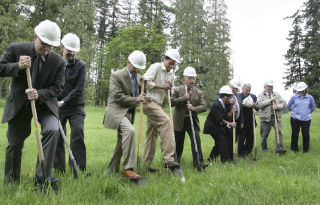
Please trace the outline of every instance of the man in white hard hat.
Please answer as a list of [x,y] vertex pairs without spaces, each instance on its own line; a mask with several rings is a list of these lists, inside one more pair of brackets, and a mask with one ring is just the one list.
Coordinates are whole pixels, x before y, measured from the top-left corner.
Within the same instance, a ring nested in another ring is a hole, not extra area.
[[[253,118],[253,109],[259,110],[256,101],[257,103],[257,99],[256,95],[252,94],[251,91],[251,84],[249,83],[244,83],[242,86],[242,92],[238,94],[239,98],[240,111],[240,127],[238,137],[239,135],[238,144],[238,156],[240,157],[244,157],[250,154],[252,150],[253,146],[254,139],[253,124],[254,123]],[[246,103],[246,99],[248,99],[250,98],[251,102],[250,103]]]
[[[41,124],[42,144],[45,159],[46,179],[43,175],[40,166],[39,160],[37,161],[35,177],[36,181],[36,185],[48,185],[47,180],[50,178],[51,185],[59,179],[50,177],[54,156],[59,136],[58,115],[57,97],[63,91],[65,63],[61,56],[51,50],[55,46],[59,46],[61,32],[57,24],[48,20],[45,20],[35,27],[34,42],[14,43],[10,44],[5,52],[0,58],[0,77],[12,77],[12,80],[2,120],[2,124],[8,122],[7,139],[8,137],[8,145],[6,149],[5,174],[5,178],[7,182],[20,180],[21,159],[24,140],[31,134],[31,120],[32,116],[30,104],[30,100],[35,100],[39,123]],[[27,80],[25,69],[31,67],[32,83],[32,89],[28,89]]]
[[[262,150],[266,152],[268,150],[267,139],[272,127],[273,127],[276,133],[274,110],[277,117],[277,122],[280,144],[277,143],[277,138],[275,136],[276,150],[277,154],[284,154],[286,151],[283,146],[283,136],[281,130],[281,111],[286,105],[286,103],[278,92],[273,91],[274,82],[271,80],[267,80],[264,84],[264,91],[258,95],[257,102],[260,108],[260,130],[261,142]],[[277,132],[276,135],[277,136]]]
[[228,110],[226,105],[229,103],[233,93],[229,86],[223,86],[219,92],[219,97],[214,102],[205,122],[203,134],[210,134],[213,138],[215,140],[215,144],[209,156],[209,160],[216,159],[219,155],[221,158],[221,162],[225,162],[232,159],[232,147],[233,145],[232,136],[230,137],[227,133],[227,129],[229,129],[236,126],[236,124],[226,118],[228,116],[232,116],[232,112],[236,108],[234,107]]
[[107,128],[113,129],[118,131],[118,141],[111,160],[108,166],[108,172],[119,172],[120,166],[121,156],[123,156],[123,168],[122,175],[130,179],[139,179],[140,175],[133,171],[135,164],[135,130],[133,126],[136,106],[141,102],[146,102],[145,94],[139,94],[137,77],[141,69],[145,69],[146,65],[146,57],[144,53],[136,50],[129,55],[127,63],[127,67],[112,73],[110,79],[109,96],[104,119],[104,126]]
[[309,95],[307,90],[308,86],[305,82],[300,82],[296,85],[295,89],[297,92],[297,94],[293,95],[289,101],[287,107],[291,112],[291,117],[290,122],[292,131],[291,140],[291,150],[295,152],[299,152],[298,145],[298,141],[300,126],[303,140],[303,151],[304,153],[309,151],[310,138],[309,131],[310,126],[311,122],[311,114],[314,110],[316,106],[313,96]]
[[[71,131],[70,138],[70,147],[79,168],[83,173],[86,169],[86,147],[84,141],[84,119],[86,114],[84,110],[84,92],[86,80],[86,65],[80,60],[75,57],[76,53],[80,51],[80,40],[76,34],[68,33],[62,38],[60,47],[61,51],[61,55],[66,62],[65,83],[64,90],[58,97],[59,116],[62,126],[66,134],[66,123],[69,121]],[[56,171],[65,172],[65,148],[62,136],[60,136],[57,146],[54,162],[54,167]],[[69,164],[71,168],[73,167],[70,159]]]
[[174,141],[172,134],[173,133],[169,118],[162,108],[163,101],[168,89],[170,89],[173,85],[174,75],[172,71],[176,63],[180,63],[180,56],[177,49],[170,49],[166,51],[164,59],[161,63],[155,63],[151,65],[147,71],[144,76],[147,81],[147,101],[144,105],[143,113],[147,116],[147,123],[146,142],[145,140],[143,159],[146,165],[149,172],[155,172],[159,170],[152,167],[152,163],[156,149],[158,135],[160,135],[161,141],[162,159],[164,166],[173,169],[178,167],[179,163],[175,162],[174,159],[175,148]]
[[[193,166],[199,170],[203,169],[209,165],[203,162],[203,157],[199,132],[200,130],[200,125],[198,115],[198,113],[205,112],[207,108],[202,91],[194,87],[195,82],[196,78],[196,73],[195,69],[191,67],[185,68],[183,73],[184,79],[184,85],[175,88],[173,94],[171,98],[171,105],[175,107],[174,116],[173,116],[176,145],[177,158],[179,163],[181,159],[183,151],[184,146],[185,134],[187,131],[190,137],[192,153],[193,157]],[[190,120],[189,111],[191,111],[194,131],[195,136],[193,136],[192,126]],[[194,139],[195,138],[197,146],[197,150],[199,155],[199,163],[196,150],[195,148]]]

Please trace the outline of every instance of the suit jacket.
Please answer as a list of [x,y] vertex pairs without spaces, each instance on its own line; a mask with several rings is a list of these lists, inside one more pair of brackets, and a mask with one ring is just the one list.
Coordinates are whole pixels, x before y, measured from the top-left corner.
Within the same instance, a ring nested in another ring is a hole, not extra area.
[[[260,120],[263,121],[270,122],[271,118],[271,116],[273,113],[272,107],[272,103],[267,94],[264,90],[260,95],[258,95],[257,101],[258,105],[260,108]],[[277,116],[277,120],[281,120],[281,109],[283,109],[286,105],[286,103],[282,98],[279,93],[275,92],[271,92],[271,97],[275,97],[275,104],[278,108],[277,112],[276,110]]]
[[[253,117],[252,108],[248,107],[243,105],[243,100],[246,98],[243,93],[239,93],[238,96],[239,96],[238,100],[240,107],[241,112],[240,113],[240,123],[245,125],[243,126],[246,127],[252,128],[253,121]],[[256,95],[252,94],[249,95],[253,98],[253,102],[257,102],[257,98]],[[258,109],[259,108],[255,109],[258,110]]]
[[[119,128],[120,122],[123,118],[127,114],[129,110],[133,110],[132,124],[134,119],[135,107],[139,104],[135,97],[133,97],[133,91],[130,79],[130,77],[126,68],[122,69],[111,74],[109,90],[109,96],[105,113],[104,122],[104,127],[117,130]],[[136,80],[136,96],[138,96],[139,91],[138,87],[138,83]]]
[[205,122],[203,134],[209,134],[213,132],[214,131],[221,131],[225,130],[225,125],[222,124],[223,120],[226,117],[227,111],[221,104],[219,100],[220,99],[215,99],[215,100],[209,113]]
[[[184,125],[184,121],[185,117],[188,112],[186,107],[187,101],[188,100],[185,100],[184,96],[186,92],[185,87],[185,85],[181,85],[183,86],[176,87],[171,98],[171,105],[176,107],[175,108],[174,114],[173,118],[174,124],[174,130],[179,131],[181,131]],[[196,122],[196,127],[197,125],[200,130],[198,115],[196,114],[203,112],[205,112],[207,108],[204,98],[203,92],[202,91],[198,89],[193,87],[191,90],[191,94],[190,103],[196,109],[192,113],[193,120]]]
[[[25,70],[19,70],[18,64],[20,55],[26,55],[32,58],[31,66],[30,70],[37,68],[33,68],[35,60],[40,57],[35,51],[33,42],[27,42],[23,43],[13,43],[9,45],[5,53],[0,58],[0,77],[13,77],[10,86],[10,90],[7,96],[7,99],[3,114],[2,123],[10,121],[19,111],[28,100],[25,91],[28,87],[26,74]],[[42,104],[44,103],[52,112],[52,113],[58,117],[57,96],[62,92],[64,84],[65,61],[56,53],[51,50],[46,57],[40,73],[36,79],[37,83],[37,90],[39,98],[37,102]]]

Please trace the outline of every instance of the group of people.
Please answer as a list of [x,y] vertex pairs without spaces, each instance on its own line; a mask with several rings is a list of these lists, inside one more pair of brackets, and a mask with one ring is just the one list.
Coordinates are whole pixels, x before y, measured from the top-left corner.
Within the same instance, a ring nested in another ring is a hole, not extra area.
[[[35,27],[34,42],[10,44],[5,52],[0,58],[0,77],[12,77],[12,81],[4,110],[2,122],[8,122],[7,136],[8,140],[5,163],[5,182],[16,181],[20,180],[21,159],[24,140],[30,135],[31,129],[30,123],[32,116],[30,101],[35,99],[38,118],[41,125],[42,143],[45,161],[46,176],[43,176],[38,159],[36,166],[35,181],[36,186],[47,187],[49,181],[53,184],[57,182],[58,178],[51,177],[52,167],[57,171],[65,172],[65,156],[64,143],[60,131],[66,131],[66,124],[68,120],[71,128],[70,146],[78,166],[82,172],[87,174],[86,169],[86,147],[84,141],[84,119],[86,114],[84,110],[84,91],[86,79],[86,65],[74,56],[80,51],[80,40],[75,34],[69,33],[64,36],[60,42],[61,31],[56,23],[46,20]],[[185,68],[183,73],[184,79],[184,85],[174,87],[174,66],[181,61],[178,49],[170,49],[165,52],[162,62],[155,63],[150,66],[143,76],[139,75],[140,71],[146,68],[147,57],[143,52],[136,50],[131,53],[124,68],[112,73],[110,78],[109,95],[103,123],[106,128],[117,130],[117,143],[108,167],[108,172],[120,172],[120,165],[122,157],[122,175],[130,179],[140,179],[140,174],[134,171],[136,156],[135,130],[133,126],[137,105],[142,104],[144,113],[147,117],[147,128],[143,154],[143,161],[148,172],[153,173],[160,171],[152,163],[155,155],[158,135],[160,136],[162,161],[163,167],[172,170],[179,168],[184,147],[185,133],[189,133],[193,159],[193,166],[200,171],[208,166],[204,161],[201,147],[199,113],[207,111],[207,107],[202,91],[194,87],[197,74],[195,69],[191,67]],[[261,145],[263,151],[268,151],[267,140],[272,125],[276,129],[279,141],[276,137],[276,151],[281,154],[286,152],[283,146],[283,137],[281,131],[281,110],[287,105],[278,92],[273,92],[273,81],[265,81],[264,90],[258,97],[251,93],[251,86],[248,82],[241,86],[239,81],[231,80],[229,84],[221,88],[206,119],[203,132],[213,137],[215,144],[207,160],[213,160],[220,156],[222,163],[232,159],[233,149],[233,128],[236,128],[238,144],[238,157],[244,157],[252,152],[254,129],[256,125],[254,114],[258,110],[260,114],[260,123]],[[315,108],[315,102],[311,95],[307,94],[307,85],[302,82],[295,87],[298,93],[291,98],[287,106],[291,112],[292,140],[291,147],[292,151],[298,151],[298,138],[300,126],[302,128],[303,142],[303,151],[308,152],[310,143],[309,130],[311,119],[310,115]],[[166,95],[171,106],[175,108],[173,118],[169,117],[162,107]],[[25,68],[30,68],[32,79],[32,88],[28,88]],[[60,46],[61,55],[52,51],[53,46]],[[238,89],[242,89],[242,93],[237,93]],[[59,129],[59,122],[64,129]]]
[[[19,181],[20,177],[22,150],[24,144],[24,140],[31,134],[31,124],[32,112],[30,101],[35,101],[36,109],[38,120],[41,125],[42,145],[45,162],[43,171],[38,158],[36,166],[35,177],[35,186],[41,189],[48,187],[49,181],[54,188],[59,179],[51,176],[53,166],[56,171],[65,172],[65,148],[63,139],[60,135],[59,124],[61,124],[65,134],[67,120],[71,126],[70,146],[78,166],[82,172],[86,172],[86,147],[84,141],[84,135],[83,128],[85,115],[84,106],[84,93],[86,78],[86,65],[80,60],[75,57],[76,53],[80,51],[80,40],[77,35],[70,33],[66,34],[60,42],[61,32],[59,27],[56,23],[46,20],[39,23],[34,30],[34,42],[25,42],[13,43],[9,45],[5,52],[0,58],[0,77],[12,77],[11,84],[3,114],[2,123],[8,122],[8,128],[7,133],[8,145],[6,149],[5,164],[5,183]],[[26,69],[30,68],[32,88],[28,88]],[[61,54],[54,53],[51,48],[60,46]],[[36,125],[35,129],[39,129]]]

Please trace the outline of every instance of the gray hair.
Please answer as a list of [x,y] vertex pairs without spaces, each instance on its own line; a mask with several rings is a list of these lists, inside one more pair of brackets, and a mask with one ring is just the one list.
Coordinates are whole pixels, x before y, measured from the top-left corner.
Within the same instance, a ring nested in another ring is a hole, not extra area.
[[242,85],[242,89],[247,87],[251,88],[252,87],[250,83],[245,83]]

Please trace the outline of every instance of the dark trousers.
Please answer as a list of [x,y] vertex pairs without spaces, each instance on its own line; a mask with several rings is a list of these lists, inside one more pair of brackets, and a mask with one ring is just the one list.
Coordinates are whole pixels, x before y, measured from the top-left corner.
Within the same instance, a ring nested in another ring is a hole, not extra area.
[[243,129],[240,129],[238,145],[238,155],[243,157],[251,153],[253,146],[253,139],[254,135],[253,130],[253,125],[249,123],[248,126],[244,126]]
[[[185,132],[187,132],[190,138],[191,144],[192,153],[193,157],[193,165],[194,167],[198,166],[197,151],[196,153],[194,139],[193,135],[192,130],[190,119],[189,117],[185,117],[184,121],[184,125],[181,131],[175,131],[176,149],[178,162],[180,163],[181,158],[182,156],[184,145],[185,136]],[[201,146],[201,142],[199,133],[199,129],[194,120],[193,119],[194,123],[195,139],[196,139],[197,149],[199,156],[199,163],[203,162],[203,156]]]
[[[68,120],[69,122],[71,131],[70,138],[70,146],[72,153],[74,156],[75,160],[81,171],[86,171],[86,148],[84,140],[84,124],[85,114],[83,105],[78,105],[73,107],[63,108],[63,107],[59,109],[59,118],[65,133],[66,133],[66,124]],[[65,171],[65,148],[64,141],[61,135],[60,135],[57,146],[54,162],[54,166],[55,170],[60,171]],[[69,165],[72,169],[72,162],[69,158]]]
[[291,118],[290,121],[292,130],[291,141],[291,149],[294,151],[298,151],[298,140],[300,128],[301,126],[301,130],[303,139],[303,152],[308,152],[309,148],[310,138],[309,134],[309,130],[311,122],[311,120],[307,121],[302,121]]
[[224,128],[218,128],[220,129],[210,131],[210,135],[212,136],[215,141],[215,145],[213,147],[211,152],[209,156],[210,159],[217,158],[219,155],[221,158],[221,162],[225,162],[232,159],[232,130],[231,133],[231,138],[230,135],[230,131],[223,127]]
[[[31,122],[32,114],[30,104],[31,103],[27,102],[13,119],[8,122],[7,139],[8,137],[8,145],[6,149],[5,170],[5,176],[6,180],[19,180],[20,178],[22,150],[24,144],[24,140],[30,135],[31,131]],[[41,139],[45,161],[45,165],[46,173],[47,177],[51,176],[51,172],[53,161],[55,151],[59,135],[58,118],[47,108],[46,104],[39,107],[37,105],[37,110],[38,120],[41,125],[41,131],[42,139]],[[43,179],[43,176],[40,164],[38,158],[36,165],[36,171],[35,176],[39,179]]]

